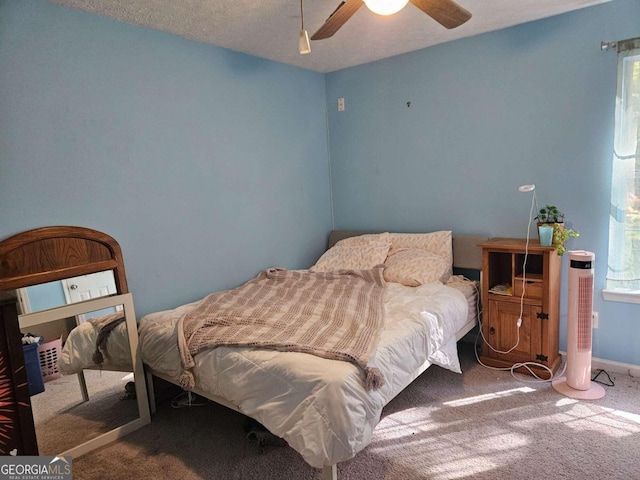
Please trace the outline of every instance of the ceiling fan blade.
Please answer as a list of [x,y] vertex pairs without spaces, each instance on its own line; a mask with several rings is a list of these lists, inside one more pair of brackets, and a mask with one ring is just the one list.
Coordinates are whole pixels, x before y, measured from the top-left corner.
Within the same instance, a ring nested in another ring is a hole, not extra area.
[[311,40],[319,40],[328,38],[334,35],[365,2],[362,0],[344,0],[329,17],[323,25],[312,35]]
[[471,13],[451,0],[410,0],[415,6],[421,10],[448,29],[456,28],[466,22],[472,17]]

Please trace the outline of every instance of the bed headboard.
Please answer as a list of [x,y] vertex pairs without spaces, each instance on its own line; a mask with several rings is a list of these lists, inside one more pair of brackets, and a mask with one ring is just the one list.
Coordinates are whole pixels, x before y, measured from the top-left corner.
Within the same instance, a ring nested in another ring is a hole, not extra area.
[[52,226],[34,229],[11,236],[0,242],[0,290],[12,290],[29,286],[107,270],[113,270],[117,290],[120,294],[128,292],[122,252],[118,243],[110,236],[101,232],[87,228],[72,226]]
[[[453,235],[453,267],[457,269],[470,270],[482,270],[482,252],[478,245],[488,239],[488,236],[476,235]],[[333,230],[330,234],[328,248],[330,248],[339,241],[345,238],[371,233],[379,233],[381,232],[363,231]]]

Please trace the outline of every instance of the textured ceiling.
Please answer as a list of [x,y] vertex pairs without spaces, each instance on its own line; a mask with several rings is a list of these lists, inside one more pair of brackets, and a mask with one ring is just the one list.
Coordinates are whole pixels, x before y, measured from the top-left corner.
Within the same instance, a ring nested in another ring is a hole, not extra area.
[[[527,22],[606,2],[611,0],[455,0],[474,15],[468,22],[453,30],[447,30],[410,3],[401,12],[389,17],[378,16],[362,6],[332,38],[311,42],[312,53],[305,55],[298,54],[298,37],[301,25],[299,0],[49,0],[53,3],[110,17],[120,21],[143,26],[252,55],[321,72],[329,72],[424,48],[433,45]],[[311,36],[324,22],[339,4],[341,0],[304,0],[304,12],[305,26]]]

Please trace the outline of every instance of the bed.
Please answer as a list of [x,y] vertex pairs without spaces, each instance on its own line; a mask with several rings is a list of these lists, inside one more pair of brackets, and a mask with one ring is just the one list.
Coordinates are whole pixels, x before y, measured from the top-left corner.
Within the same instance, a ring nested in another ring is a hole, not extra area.
[[[368,268],[377,264],[384,265],[384,321],[366,366],[302,351],[290,351],[233,344],[195,350],[189,370],[193,376],[187,389],[255,419],[297,451],[310,466],[321,469],[324,480],[337,478],[337,463],[350,459],[368,445],[384,406],[432,364],[460,373],[456,343],[476,325],[478,294],[477,283],[454,274],[460,269],[477,271],[481,269],[481,255],[476,245],[487,238],[478,236],[452,236],[451,232],[436,232],[413,234],[335,231],[330,234],[328,250],[309,271],[313,274]],[[204,300],[147,315],[139,321],[141,355],[150,379],[154,376],[185,387],[184,374],[188,363],[185,359],[185,330],[185,319],[203,306]],[[382,383],[369,385],[366,371],[371,367],[381,374]],[[429,272],[425,274],[420,266],[429,263]]]

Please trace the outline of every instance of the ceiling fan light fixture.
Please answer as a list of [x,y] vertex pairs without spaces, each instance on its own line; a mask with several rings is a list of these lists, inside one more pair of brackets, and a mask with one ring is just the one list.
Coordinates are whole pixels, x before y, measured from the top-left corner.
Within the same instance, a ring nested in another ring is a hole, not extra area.
[[299,36],[299,51],[300,55],[309,54],[311,51],[310,43],[308,33],[306,30],[301,30]]
[[301,24],[301,29],[299,35],[299,54],[303,55],[311,53],[310,43],[308,33],[304,26],[304,19],[303,0],[300,0]]
[[409,0],[363,0],[368,9],[377,14],[382,15],[391,15],[399,11],[406,6]]

